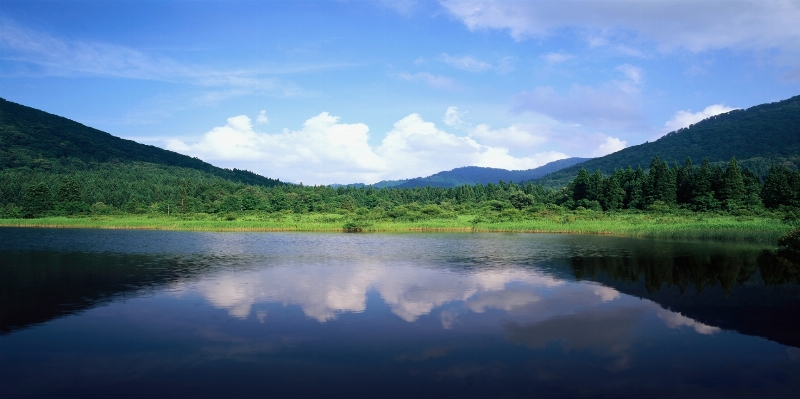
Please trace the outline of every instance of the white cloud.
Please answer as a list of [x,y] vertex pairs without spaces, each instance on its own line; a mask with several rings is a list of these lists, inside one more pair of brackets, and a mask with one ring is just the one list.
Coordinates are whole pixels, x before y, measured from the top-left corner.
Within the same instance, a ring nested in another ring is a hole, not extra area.
[[426,72],[420,72],[415,74],[411,74],[403,71],[402,73],[398,74],[398,78],[411,82],[423,82],[433,87],[445,89],[454,88],[454,83],[452,79],[440,75],[436,75]]
[[614,68],[623,73],[626,79],[632,84],[637,85],[641,83],[642,73],[642,69],[628,64],[624,64]]
[[443,121],[447,126],[459,129],[469,125],[462,119],[466,112],[459,112],[457,107],[453,106],[447,107],[447,109],[443,118]]
[[441,60],[446,63],[457,68],[471,72],[483,72],[493,68],[492,64],[478,60],[470,56],[458,57],[454,57],[444,53],[440,57]]
[[257,122],[257,124],[268,124],[269,122],[269,120],[267,116],[266,115],[266,110],[261,110],[258,115],[256,120]]
[[574,55],[562,52],[551,52],[541,56],[548,64],[552,65],[566,61],[570,59],[574,58]]
[[464,70],[475,73],[493,70],[501,74],[510,72],[514,70],[513,64],[514,58],[512,57],[505,57],[498,62],[497,65],[484,61],[479,60],[471,56],[455,57],[443,52],[440,56],[440,60],[458,69]]
[[694,113],[688,110],[680,110],[668,121],[664,125],[666,132],[672,132],[689,126],[700,121],[710,117],[735,110],[738,108],[733,108],[720,104],[715,104],[707,107],[702,111]]
[[[469,137],[488,145],[498,146],[506,148],[512,148],[533,149],[537,146],[547,141],[545,135],[532,133],[538,128],[530,125],[520,124],[512,125],[506,128],[492,129],[490,125],[484,124],[480,124],[469,130]],[[545,128],[539,128],[540,131]]]
[[346,66],[342,64],[297,65],[274,68],[264,68],[229,70],[221,70],[184,63],[156,54],[151,54],[124,46],[92,41],[67,40],[25,28],[7,19],[1,19],[0,46],[4,59],[27,66],[18,73],[37,76],[94,76],[159,81],[204,87],[210,90],[193,100],[197,104],[210,104],[229,97],[254,94],[262,94],[286,97],[304,96],[311,94],[277,78],[272,75],[310,72]]
[[598,148],[592,155],[598,157],[603,156],[619,151],[623,149],[627,146],[627,141],[623,140],[613,137],[606,137],[604,141],[600,144]]
[[[250,170],[263,175],[288,181],[310,184],[322,184],[360,182],[372,183],[382,180],[427,176],[441,171],[469,165],[512,169],[530,169],[555,160],[566,158],[565,154],[553,151],[530,152],[524,157],[513,156],[507,146],[482,144],[475,139],[501,144],[527,140],[528,150],[534,150],[533,143],[546,141],[515,126],[494,131],[484,125],[471,136],[458,136],[439,129],[433,123],[424,121],[419,114],[411,114],[398,121],[377,147],[369,145],[369,128],[362,123],[349,124],[341,123],[339,118],[324,112],[307,120],[300,129],[293,131],[286,129],[278,133],[264,133],[255,131],[250,118],[244,115],[229,118],[225,126],[217,127],[206,133],[195,144],[173,138],[165,143],[167,149],[193,156],[224,166]],[[494,134],[501,139],[491,139]]]
[[554,1],[535,1],[445,0],[440,3],[449,12],[464,23],[470,30],[485,29],[507,30],[515,40],[545,37],[567,29],[574,29],[593,34],[595,43],[633,35],[638,40],[644,39],[653,41],[664,51],[680,48],[695,52],[713,49],[733,48],[762,49],[782,48],[795,49],[800,41],[800,3],[792,0],[765,1],[761,0],[723,1],[658,1],[623,0],[610,2],[604,1],[571,1],[569,5]]

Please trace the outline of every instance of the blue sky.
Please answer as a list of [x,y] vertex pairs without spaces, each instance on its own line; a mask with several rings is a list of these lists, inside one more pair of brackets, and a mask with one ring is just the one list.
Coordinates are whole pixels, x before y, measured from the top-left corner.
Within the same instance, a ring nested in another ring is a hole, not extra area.
[[800,93],[800,1],[428,1],[221,1],[3,1],[0,5],[0,97],[66,117],[110,133],[198,157],[218,166],[242,168],[285,181],[315,184],[362,182],[418,177],[466,165],[526,169],[569,156],[598,156],[657,138],[670,131],[718,113],[788,98]]

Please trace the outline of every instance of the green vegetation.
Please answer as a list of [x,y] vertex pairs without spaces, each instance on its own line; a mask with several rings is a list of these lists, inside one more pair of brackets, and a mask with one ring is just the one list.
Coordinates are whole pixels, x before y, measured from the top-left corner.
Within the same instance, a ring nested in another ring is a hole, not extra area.
[[391,188],[284,185],[268,187],[236,183],[197,170],[144,163],[100,164],[93,168],[60,174],[19,168],[0,170],[0,224],[8,226],[58,226],[211,230],[365,231],[422,231],[427,230],[549,232],[613,234],[647,237],[765,240],[773,242],[790,229],[800,214],[800,173],[781,166],[771,168],[764,184],[750,169],[742,169],[733,158],[725,169],[706,162],[696,169],[688,158],[684,165],[670,167],[656,156],[647,173],[640,169],[617,170],[610,176],[582,171],[568,186],[558,190],[547,189],[540,185],[507,183],[454,187]]
[[11,102],[0,98],[0,169],[21,168],[33,171],[63,173],[70,173],[83,170],[91,170],[105,163],[120,164],[142,162],[170,167],[178,167],[200,171],[210,175],[233,181],[254,185],[272,186],[282,184],[277,180],[268,178],[246,171],[235,169],[231,170],[219,168],[197,159],[159,148],[116,137],[65,118]]
[[615,169],[629,167],[646,167],[654,156],[658,156],[669,164],[681,163],[688,157],[696,160],[707,159],[713,164],[728,161],[733,157],[739,159],[741,164],[760,176],[764,176],[772,164],[779,164],[795,169],[800,165],[800,95],[783,101],[755,106],[745,110],[736,110],[709,118],[686,128],[670,133],[654,142],[629,147],[612,154],[563,169],[535,181],[549,187],[560,187],[574,178],[582,168],[589,170],[599,170],[605,174],[613,173]]
[[[426,230],[562,232],[677,238],[776,240],[800,220],[800,172],[783,164],[761,165],[754,169],[732,157],[725,164],[706,159],[696,167],[689,158],[670,164],[676,153],[672,150],[651,160],[648,169],[636,168],[588,171],[581,168],[565,185],[555,189],[532,183],[494,183],[440,187],[309,186],[286,184],[243,171],[220,169],[193,158],[124,140],[53,115],[0,99],[0,226],[55,226],[213,230],[380,231],[417,231]],[[800,151],[794,144],[800,137],[789,124],[800,119],[800,96],[786,101],[719,116],[659,140],[658,149],[675,140],[690,148],[709,148],[707,143],[722,146],[709,153],[716,157],[731,149],[718,140],[721,134],[737,143],[735,137],[771,126],[778,132],[754,135],[750,143],[739,147],[764,148],[763,139],[785,138],[758,154],[777,154],[787,160]],[[611,163],[616,153],[598,160]]]

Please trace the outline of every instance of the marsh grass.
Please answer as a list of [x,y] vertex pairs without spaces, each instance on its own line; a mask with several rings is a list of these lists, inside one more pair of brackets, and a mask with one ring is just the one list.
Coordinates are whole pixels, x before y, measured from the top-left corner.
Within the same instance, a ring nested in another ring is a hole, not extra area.
[[508,211],[453,215],[442,218],[433,217],[420,220],[406,221],[382,217],[372,218],[368,215],[348,214],[239,213],[219,215],[211,214],[186,214],[169,216],[156,214],[65,217],[48,217],[36,219],[0,219],[0,226],[31,227],[51,227],[207,231],[287,231],[310,232],[421,232],[425,231],[476,232],[507,232],[597,234],[672,239],[697,239],[775,242],[784,234],[793,229],[792,225],[778,219],[762,216],[742,216],[696,213],[674,214],[642,213],[608,213],[589,211],[561,212],[545,211],[533,213]]

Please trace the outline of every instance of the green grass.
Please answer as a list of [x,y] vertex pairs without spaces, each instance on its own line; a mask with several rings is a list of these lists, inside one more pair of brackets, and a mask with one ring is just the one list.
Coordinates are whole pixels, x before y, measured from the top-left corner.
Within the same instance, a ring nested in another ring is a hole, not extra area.
[[435,218],[413,221],[399,221],[383,218],[370,219],[368,215],[310,214],[277,214],[251,213],[219,215],[197,214],[175,216],[157,215],[131,215],[52,217],[33,219],[0,219],[0,226],[13,227],[52,227],[208,231],[331,231],[395,232],[432,231],[499,232],[596,234],[676,239],[742,240],[764,242],[776,242],[780,236],[791,230],[792,226],[777,219],[761,216],[738,216],[694,213],[682,214],[627,213],[609,214],[588,211],[577,212],[561,213],[501,214],[459,215],[454,218]]

